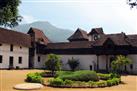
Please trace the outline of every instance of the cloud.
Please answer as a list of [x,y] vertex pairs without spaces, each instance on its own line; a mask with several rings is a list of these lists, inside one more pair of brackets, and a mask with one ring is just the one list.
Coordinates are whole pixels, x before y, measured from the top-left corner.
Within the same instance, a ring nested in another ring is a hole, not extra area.
[[31,23],[35,21],[37,21],[37,19],[31,15],[21,15],[23,16],[22,23]]

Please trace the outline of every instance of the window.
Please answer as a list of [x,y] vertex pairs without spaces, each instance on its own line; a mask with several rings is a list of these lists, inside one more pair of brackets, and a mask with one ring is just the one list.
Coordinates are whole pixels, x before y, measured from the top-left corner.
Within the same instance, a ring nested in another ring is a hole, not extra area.
[[21,49],[22,49],[21,45],[20,48]]
[[2,55],[0,55],[0,63],[2,63]]
[[39,55],[38,57],[38,61],[39,63],[41,59]]
[[19,57],[18,62],[20,64],[22,64],[22,57]]
[[10,51],[13,51],[13,45],[10,45]]
[[92,70],[92,65],[90,65],[90,70]]
[[132,71],[133,68],[133,64],[130,64],[130,68]]

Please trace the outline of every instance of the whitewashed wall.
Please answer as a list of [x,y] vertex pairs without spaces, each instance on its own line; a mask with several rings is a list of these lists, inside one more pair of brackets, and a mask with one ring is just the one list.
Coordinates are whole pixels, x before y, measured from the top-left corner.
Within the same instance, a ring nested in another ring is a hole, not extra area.
[[[34,61],[34,68],[44,68],[45,67],[45,63],[47,56],[45,55],[39,54],[35,54]],[[38,62],[38,55],[40,58],[40,62]]]
[[132,72],[137,74],[137,55],[128,55],[128,56],[131,60],[133,65],[133,69],[131,70],[130,66],[127,67],[128,71]]
[[67,65],[68,59],[72,59],[73,56],[74,59],[78,59],[80,63],[79,68],[80,69],[85,70],[89,70],[90,69],[90,65],[92,65],[92,69],[94,70],[94,66],[93,62],[96,62],[97,58],[96,55],[60,55],[61,59],[63,64],[62,69],[66,70],[70,70],[68,63]]
[[[11,53],[10,49],[10,45],[6,44],[2,44],[2,46],[0,46],[0,55],[4,56],[3,57],[2,63],[0,63],[0,68],[9,68],[9,57],[12,56],[14,57],[13,62],[14,64],[13,65],[14,67],[19,66],[21,68],[28,68],[29,60],[29,49],[30,48],[21,46],[23,48],[19,48],[21,47],[16,45],[13,45],[13,50]],[[18,57],[22,57],[22,64],[19,64],[18,61]]]

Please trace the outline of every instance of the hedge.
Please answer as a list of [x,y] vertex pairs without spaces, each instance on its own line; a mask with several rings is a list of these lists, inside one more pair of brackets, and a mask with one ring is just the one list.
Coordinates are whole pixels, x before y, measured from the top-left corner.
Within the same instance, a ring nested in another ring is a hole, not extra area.
[[27,82],[40,83],[44,83],[44,79],[43,81],[41,74],[36,72],[37,73],[31,73],[27,74],[26,82],[27,80]]
[[85,82],[83,81],[79,81],[65,80],[63,82],[63,80],[59,78],[57,78],[49,80],[49,85],[55,87],[79,87],[77,88],[82,87],[87,87],[91,88],[95,87],[93,88],[102,87],[106,87],[110,86],[117,85],[121,82],[120,78],[113,78],[109,80],[99,81],[98,82],[92,81]]

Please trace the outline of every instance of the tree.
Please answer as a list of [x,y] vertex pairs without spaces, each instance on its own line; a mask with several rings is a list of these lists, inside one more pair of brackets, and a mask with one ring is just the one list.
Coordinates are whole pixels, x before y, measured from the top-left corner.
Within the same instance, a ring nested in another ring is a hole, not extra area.
[[79,62],[76,58],[75,60],[72,56],[72,59],[69,59],[67,64],[69,64],[69,66],[73,72],[78,66],[79,64]]
[[132,63],[130,59],[129,58],[125,56],[120,55],[116,57],[116,60],[112,61],[111,65],[112,65],[113,70],[117,72],[120,71],[121,73],[122,67],[123,67],[128,65]]
[[55,71],[60,70],[61,70],[61,61],[59,56],[55,54],[49,54],[47,57],[47,62],[46,60],[45,64],[46,67],[49,71],[50,69],[53,75]]
[[137,7],[137,0],[126,0],[129,2],[127,2],[131,7],[132,8]]
[[2,26],[9,27],[13,27],[17,25],[19,25],[17,24],[21,21],[22,17],[20,15],[19,17],[18,11],[18,7],[21,2],[20,0],[0,0],[0,25]]

